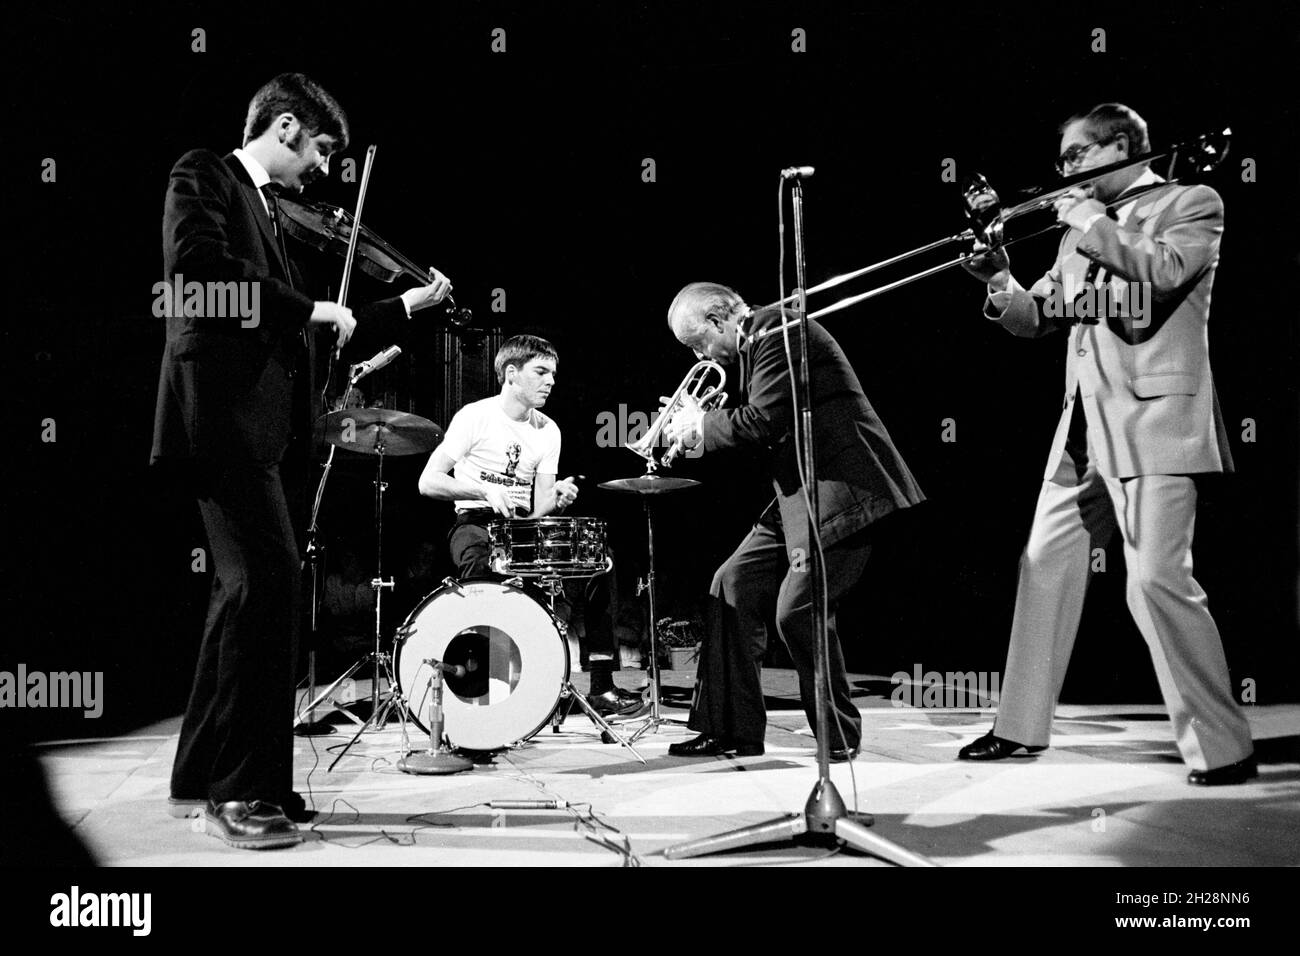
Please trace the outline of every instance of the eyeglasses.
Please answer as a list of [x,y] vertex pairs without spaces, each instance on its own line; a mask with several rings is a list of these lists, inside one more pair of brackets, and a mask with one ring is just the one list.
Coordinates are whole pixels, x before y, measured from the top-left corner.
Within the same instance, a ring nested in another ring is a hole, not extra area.
[[1060,154],[1055,164],[1058,174],[1064,176],[1068,167],[1075,167],[1082,161],[1084,156],[1095,147],[1107,145],[1117,139],[1120,134],[1116,133],[1101,139],[1086,143],[1073,145]]

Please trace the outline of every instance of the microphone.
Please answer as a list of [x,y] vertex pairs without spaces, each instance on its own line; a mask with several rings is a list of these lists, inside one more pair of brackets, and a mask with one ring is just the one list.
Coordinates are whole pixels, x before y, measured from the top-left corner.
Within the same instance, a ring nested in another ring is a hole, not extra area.
[[815,169],[811,166],[800,166],[796,167],[789,167],[781,171],[781,177],[788,180],[794,178],[802,179],[805,178],[810,178],[814,175]]
[[373,372],[381,369],[392,362],[402,353],[402,349],[396,345],[392,345],[363,362],[352,367],[352,380],[354,384]]
[[472,658],[469,658],[466,665],[458,665],[427,659],[423,661],[442,673],[457,677],[465,677],[469,673],[477,671],[478,667],[477,661]]

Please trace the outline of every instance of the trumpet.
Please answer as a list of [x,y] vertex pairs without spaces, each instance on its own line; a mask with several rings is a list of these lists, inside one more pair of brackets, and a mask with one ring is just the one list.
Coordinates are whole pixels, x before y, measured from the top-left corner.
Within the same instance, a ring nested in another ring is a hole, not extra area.
[[694,400],[702,409],[707,410],[720,406],[726,401],[727,393],[722,390],[725,383],[725,372],[718,363],[710,360],[701,360],[691,368],[645,435],[637,441],[624,444],[627,448],[646,460],[648,473],[654,473],[659,467],[670,468],[673,462],[685,449],[684,443],[680,440],[673,443],[660,459],[656,460],[654,450],[667,423],[681,409],[688,398]]

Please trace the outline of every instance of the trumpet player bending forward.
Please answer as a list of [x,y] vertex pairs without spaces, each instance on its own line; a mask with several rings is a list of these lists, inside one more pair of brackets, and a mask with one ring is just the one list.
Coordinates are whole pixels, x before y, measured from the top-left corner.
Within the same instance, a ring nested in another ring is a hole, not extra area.
[[740,405],[706,412],[689,399],[664,427],[669,440],[712,452],[748,446],[766,450],[776,495],[744,540],[714,574],[706,614],[706,631],[689,725],[699,736],[669,747],[676,756],[753,755],[763,754],[766,717],[759,673],[766,646],[766,623],[773,615],[798,672],[802,702],[815,735],[826,734],[832,759],[843,761],[856,756],[861,732],[860,714],[852,701],[836,629],[837,603],[861,576],[872,548],[872,525],[887,515],[923,501],[923,495],[865,395],[857,377],[835,339],[815,321],[807,325],[821,532],[828,596],[830,727],[818,727],[814,695],[813,594],[807,516],[793,429],[792,385],[783,338],[788,335],[792,355],[799,355],[799,328],[760,334],[778,327],[787,314],[777,308],[752,311],[734,290],[715,283],[693,283],[680,290],[667,312],[673,335],[697,355],[729,366],[739,361]]

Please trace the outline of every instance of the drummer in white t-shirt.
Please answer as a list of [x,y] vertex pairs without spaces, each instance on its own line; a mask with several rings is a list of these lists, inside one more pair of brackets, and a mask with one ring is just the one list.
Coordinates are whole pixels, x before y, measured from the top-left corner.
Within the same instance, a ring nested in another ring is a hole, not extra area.
[[[572,477],[556,481],[562,436],[556,423],[540,411],[555,384],[558,355],[549,341],[529,334],[510,337],[499,349],[494,366],[501,388],[500,394],[465,405],[452,419],[441,444],[434,450],[419,479],[419,491],[426,496],[455,503],[457,519],[449,537],[450,555],[462,579],[489,574],[490,545],[487,525],[496,518],[538,518],[561,512],[575,501],[579,491]],[[614,686],[612,672],[617,649],[608,612],[609,595],[605,575],[592,578],[587,589],[588,660],[591,671],[590,703],[603,714],[624,713],[640,709],[641,697]]]

